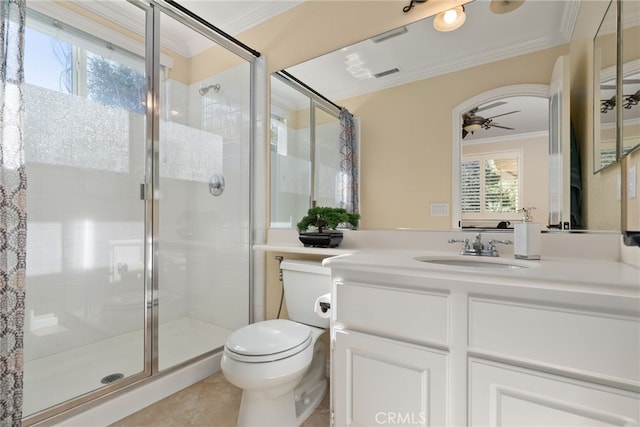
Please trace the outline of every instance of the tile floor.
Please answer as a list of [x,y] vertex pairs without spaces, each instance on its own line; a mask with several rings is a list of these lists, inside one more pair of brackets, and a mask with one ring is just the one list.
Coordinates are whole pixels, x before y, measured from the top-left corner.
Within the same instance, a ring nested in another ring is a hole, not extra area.
[[[137,412],[111,425],[110,427],[178,427],[188,426],[209,427],[232,427],[236,425],[237,415],[241,397],[241,390],[225,380],[223,373],[219,372]],[[326,427],[330,426],[329,417],[329,397],[328,392],[319,406],[311,416],[303,423],[302,427]]]

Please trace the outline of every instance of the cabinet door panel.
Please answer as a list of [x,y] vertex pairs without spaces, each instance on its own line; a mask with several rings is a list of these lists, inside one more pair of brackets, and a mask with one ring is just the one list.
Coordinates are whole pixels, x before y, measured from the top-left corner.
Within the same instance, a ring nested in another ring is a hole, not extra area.
[[332,364],[333,407],[335,414],[335,426],[412,425],[422,426],[435,425],[447,425],[446,409],[447,393],[446,387],[447,357],[445,353],[413,345],[350,331],[336,330]]
[[640,415],[640,397],[636,394],[579,381],[500,364],[471,359],[469,363],[469,384],[470,390],[469,413],[471,426],[555,426],[637,426]]

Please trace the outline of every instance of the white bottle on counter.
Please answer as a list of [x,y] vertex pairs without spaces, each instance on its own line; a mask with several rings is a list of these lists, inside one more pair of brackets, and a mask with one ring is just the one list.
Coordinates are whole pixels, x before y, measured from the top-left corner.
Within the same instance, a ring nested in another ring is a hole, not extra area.
[[536,208],[530,207],[532,208],[522,208],[520,211],[523,215],[522,221],[514,223],[514,257],[517,259],[532,260],[539,260],[541,257],[541,227],[539,223],[532,222],[531,210]]

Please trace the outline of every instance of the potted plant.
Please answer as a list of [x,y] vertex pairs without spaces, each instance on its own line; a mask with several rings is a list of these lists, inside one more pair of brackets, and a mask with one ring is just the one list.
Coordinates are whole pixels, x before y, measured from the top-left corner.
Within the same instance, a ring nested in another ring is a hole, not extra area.
[[[318,206],[309,209],[306,215],[297,223],[297,227],[300,241],[307,247],[337,247],[343,238],[342,232],[335,230],[341,226],[344,228],[350,227],[357,228],[360,217],[360,214],[352,214],[341,208],[325,207]],[[314,227],[317,231],[307,232],[310,227]]]

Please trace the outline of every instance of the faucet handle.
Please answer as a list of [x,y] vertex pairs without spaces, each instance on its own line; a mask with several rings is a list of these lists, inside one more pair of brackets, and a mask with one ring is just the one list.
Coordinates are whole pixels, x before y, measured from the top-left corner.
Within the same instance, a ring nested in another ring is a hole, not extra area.
[[514,243],[510,240],[500,240],[492,239],[487,243],[489,243],[489,247],[487,251],[487,255],[495,257],[499,256],[499,253],[495,245],[497,243],[508,245],[512,244]]
[[495,247],[495,244],[498,243],[508,245],[509,245],[514,243],[510,240],[501,240],[491,239],[489,242],[490,247]]
[[468,238],[467,238],[462,240],[454,239],[450,239],[449,238],[448,243],[463,243],[464,245],[460,253],[462,256],[471,252],[471,249]]
[[464,243],[466,247],[467,246],[469,245],[469,239],[467,238],[462,240],[454,239],[450,239],[449,238],[448,243]]

